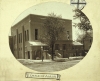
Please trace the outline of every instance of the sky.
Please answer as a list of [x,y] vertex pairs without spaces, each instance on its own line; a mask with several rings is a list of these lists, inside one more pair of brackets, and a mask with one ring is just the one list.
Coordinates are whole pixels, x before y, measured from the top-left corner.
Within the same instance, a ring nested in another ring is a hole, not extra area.
[[[57,15],[61,15],[63,19],[69,19],[73,21],[71,22],[80,22],[77,20],[73,20],[73,16],[74,14],[73,9],[76,9],[74,7],[65,3],[57,2],[45,2],[47,3],[42,3],[29,8],[20,14],[16,19],[12,25],[12,26],[17,23],[28,15],[31,14],[35,14],[39,15],[48,16],[49,13],[55,13]],[[77,28],[74,28],[73,26],[73,40],[76,40],[77,36],[76,37]]]

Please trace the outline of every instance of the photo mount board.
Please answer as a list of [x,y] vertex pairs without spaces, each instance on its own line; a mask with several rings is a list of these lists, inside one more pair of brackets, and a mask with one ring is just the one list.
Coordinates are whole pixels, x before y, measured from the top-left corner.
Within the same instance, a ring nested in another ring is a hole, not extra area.
[[[0,36],[2,39],[0,40],[1,44],[1,51],[0,49],[1,54],[0,59],[1,57],[0,63],[1,67],[0,68],[1,71],[0,76],[1,81],[11,81],[15,80],[20,81],[20,80],[25,81],[34,81],[36,80],[33,78],[25,78],[25,72],[33,72],[37,73],[38,72],[29,69],[25,67],[15,60],[15,59],[10,51],[8,43],[8,39],[7,36],[9,32],[9,30],[13,22],[18,16],[21,12],[34,5],[33,4],[31,1],[26,1],[27,3],[26,3],[23,1],[16,1],[16,0],[13,2],[14,1],[9,2],[1,1],[1,16],[0,14],[1,20],[1,36]],[[93,7],[92,5],[94,5],[98,2],[88,0],[88,2],[92,2],[88,4],[87,5],[83,10],[83,11],[87,16],[91,22],[93,29],[94,32],[93,33],[94,38],[92,46],[88,54],[84,60],[74,67],[74,69],[71,68],[65,71],[65,70],[57,72],[53,72],[51,73],[60,74],[61,76],[61,81],[69,80],[71,81],[75,80],[80,81],[78,80],[89,81],[100,80],[99,76],[100,74],[99,69],[100,65],[100,61],[99,56],[100,58],[99,52],[100,54],[99,47],[100,49],[99,45],[100,39],[98,38],[100,33],[99,32],[99,12],[100,14],[99,10],[95,10],[96,7],[99,7],[98,3],[97,5]],[[35,2],[37,5],[38,3],[37,1],[33,1],[35,6]],[[17,6],[22,3],[23,3],[23,6]],[[51,80],[52,81],[52,79],[44,79],[47,81]],[[43,79],[35,79],[37,80],[45,80]],[[70,2],[68,0],[64,3]],[[95,17],[94,18],[94,14],[97,14]],[[4,21],[8,21],[6,23],[6,25]],[[14,8],[16,9],[11,9]],[[3,36],[6,35],[5,37]],[[90,77],[92,78],[87,78]],[[27,6],[25,5],[27,4]],[[94,13],[92,14],[90,13]],[[92,11],[91,10],[92,8]],[[11,15],[12,14],[14,15]]]

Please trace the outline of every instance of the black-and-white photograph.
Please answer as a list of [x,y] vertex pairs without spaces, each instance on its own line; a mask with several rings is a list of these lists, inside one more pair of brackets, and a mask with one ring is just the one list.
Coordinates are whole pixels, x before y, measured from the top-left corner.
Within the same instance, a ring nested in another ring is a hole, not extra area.
[[82,11],[78,9],[73,6],[65,4],[66,3],[52,2],[47,2],[49,3],[45,3],[37,5],[36,5],[26,10],[19,15],[14,22],[11,27],[9,35],[9,45],[12,53],[15,58],[21,63],[25,66],[33,70],[43,72],[52,72],[64,70],[69,68],[75,65],[81,61],[88,53],[88,52],[92,45],[93,37],[93,31],[92,26],[88,18]]

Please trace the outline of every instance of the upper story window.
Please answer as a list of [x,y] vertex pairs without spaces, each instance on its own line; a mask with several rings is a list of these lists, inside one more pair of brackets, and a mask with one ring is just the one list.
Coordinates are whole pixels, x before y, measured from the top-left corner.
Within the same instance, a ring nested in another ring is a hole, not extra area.
[[29,30],[26,30],[25,33],[25,41],[28,41],[29,39]]
[[15,45],[16,43],[16,34],[14,37],[14,41],[13,41]]
[[18,34],[19,42],[20,44],[20,34]]
[[26,30],[25,33],[25,42],[27,40],[26,37]]
[[38,29],[35,29],[35,40],[38,40]]
[[22,43],[22,33],[18,34],[18,42],[21,43]]
[[20,33],[20,41],[22,44],[22,33]]
[[69,41],[69,31],[67,31],[67,38]]

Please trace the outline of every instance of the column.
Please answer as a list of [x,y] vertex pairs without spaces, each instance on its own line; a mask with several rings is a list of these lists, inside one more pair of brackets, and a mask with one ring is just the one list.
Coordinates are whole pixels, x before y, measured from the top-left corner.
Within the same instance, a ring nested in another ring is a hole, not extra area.
[[25,44],[24,31],[24,25],[22,28],[22,58],[25,59],[25,54],[26,56],[25,49]]
[[16,29],[16,42],[17,48],[16,52],[17,56],[17,59],[19,59],[19,51],[18,40],[18,29]]

